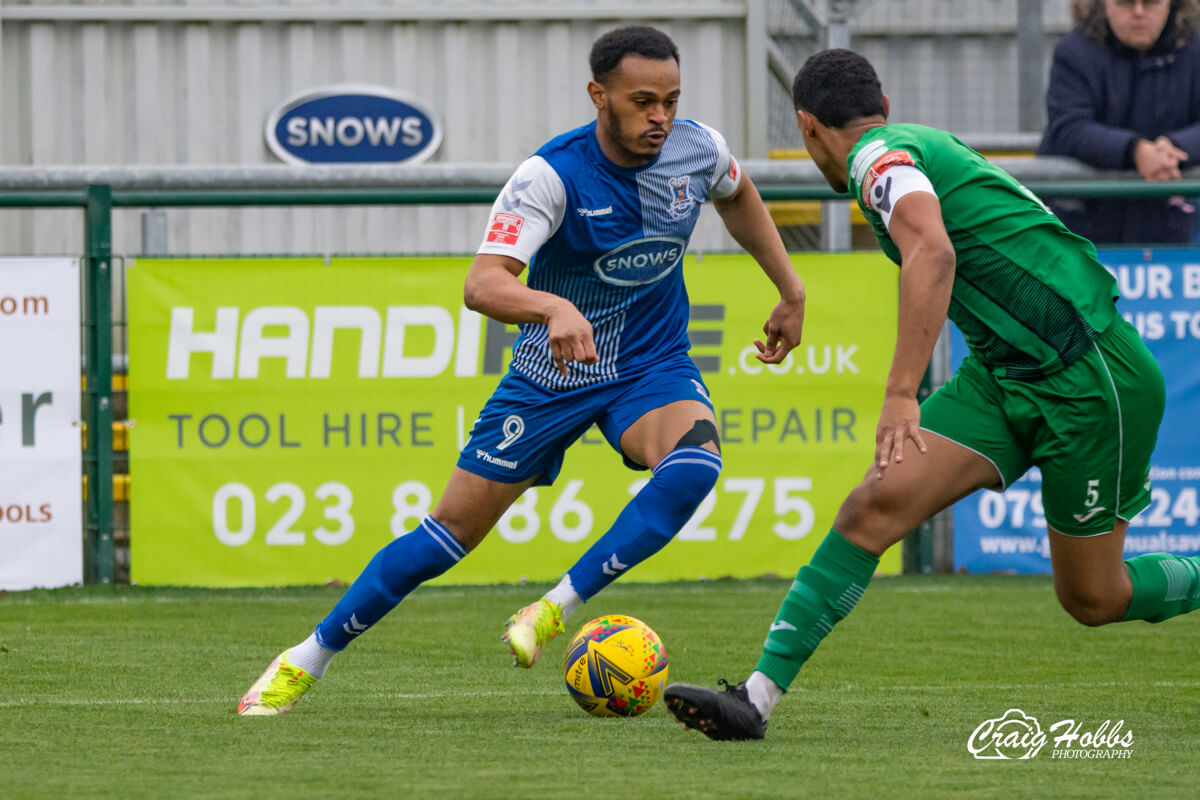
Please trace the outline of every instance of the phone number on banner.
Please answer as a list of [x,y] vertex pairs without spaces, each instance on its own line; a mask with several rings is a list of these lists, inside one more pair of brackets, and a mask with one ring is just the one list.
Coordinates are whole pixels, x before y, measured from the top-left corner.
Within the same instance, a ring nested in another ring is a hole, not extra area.
[[[1018,529],[1028,524],[1036,528],[1046,528],[1046,522],[1041,490],[1011,488],[1002,493],[984,492],[979,495],[978,512],[980,524],[989,529],[1010,528]],[[1168,528],[1177,524],[1195,526],[1200,519],[1200,506],[1197,501],[1197,487],[1187,486],[1173,492],[1164,487],[1156,487],[1152,490],[1150,506],[1130,521],[1130,527],[1157,527]]]
[[[742,540],[770,487],[774,520],[769,529],[782,540],[796,541],[812,531],[815,515],[811,501],[803,495],[813,490],[811,477],[742,478],[730,477],[721,481],[720,492],[737,500],[737,511],[724,530],[709,520],[718,504],[718,490],[711,491],[676,538],[687,541],[715,541],[720,537],[732,541]],[[546,527],[554,537],[565,542],[581,542],[592,533],[595,518],[591,507],[579,496],[585,484],[582,479],[569,480],[549,509],[539,506],[539,488],[529,488],[500,519],[495,529],[504,540],[517,544],[530,542]],[[247,485],[235,482],[221,485],[212,496],[212,532],[221,543],[233,547],[245,545],[259,532],[260,501]],[[269,487],[261,497],[268,505],[282,509],[265,530],[265,544],[287,546],[305,545],[309,533],[296,528],[310,499],[302,487],[290,482],[280,482]],[[310,531],[314,540],[330,547],[343,544],[354,535],[356,524],[351,511],[354,501],[352,490],[340,482],[327,482],[317,487],[311,494],[319,503],[325,522]],[[405,481],[394,488],[389,529],[396,538],[415,528],[430,513],[434,496],[427,485],[418,481]],[[629,486],[631,496],[639,492],[649,479],[639,479]]]

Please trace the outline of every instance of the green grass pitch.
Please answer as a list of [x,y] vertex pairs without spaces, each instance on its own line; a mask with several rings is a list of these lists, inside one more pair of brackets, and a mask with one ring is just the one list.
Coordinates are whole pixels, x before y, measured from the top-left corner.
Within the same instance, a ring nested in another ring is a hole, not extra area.
[[[476,797],[584,798],[999,797],[1200,797],[1200,613],[1158,625],[1134,623],[1087,630],[1056,606],[1049,578],[944,576],[877,579],[853,614],[827,639],[773,715],[765,743],[716,743],[675,723],[661,703],[636,719],[592,719],[570,701],[560,675],[563,647],[578,625],[604,612],[636,615],[658,630],[669,652],[671,680],[714,684],[716,678],[741,679],[754,665],[767,627],[788,585],[778,580],[616,585],[579,611],[532,671],[514,670],[499,637],[504,617],[545,589],[541,586],[423,588],[337,660],[324,680],[287,717],[238,719],[234,710],[241,693],[283,647],[304,637],[334,602],[340,589],[214,590],[96,588],[10,594],[0,598],[0,795],[7,798]],[[1093,729],[1106,720],[1122,720],[1135,739],[1128,760],[1062,760],[1044,751],[1028,761],[976,761],[965,746],[973,729],[1010,708],[1020,708],[1046,726],[1070,717]]]

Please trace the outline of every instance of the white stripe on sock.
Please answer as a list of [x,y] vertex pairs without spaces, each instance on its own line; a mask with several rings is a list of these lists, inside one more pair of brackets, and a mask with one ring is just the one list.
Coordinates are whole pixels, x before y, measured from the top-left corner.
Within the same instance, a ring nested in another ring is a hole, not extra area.
[[440,526],[426,524],[433,521],[430,517],[422,521],[421,525],[426,531],[447,553],[456,562],[460,561],[465,554],[465,551],[455,538],[447,533],[441,533],[438,529]]

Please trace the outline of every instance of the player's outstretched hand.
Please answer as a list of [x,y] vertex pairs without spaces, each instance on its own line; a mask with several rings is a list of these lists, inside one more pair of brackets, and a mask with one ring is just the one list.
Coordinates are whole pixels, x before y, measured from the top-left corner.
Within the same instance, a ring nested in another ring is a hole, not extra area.
[[922,454],[928,451],[920,432],[920,412],[919,405],[915,397],[895,395],[887,395],[884,400],[877,428],[875,463],[878,468],[875,478],[882,479],[884,472],[891,463],[899,463],[903,461],[905,439],[911,439]]
[[564,299],[555,304],[547,316],[547,323],[550,352],[557,368],[564,377],[569,375],[567,362],[581,362],[587,364],[595,364],[598,360],[594,342],[592,326],[571,302]]
[[796,299],[781,299],[773,309],[763,328],[766,341],[755,339],[754,344],[759,352],[755,356],[764,363],[778,363],[783,361],[791,350],[795,348],[801,341],[805,309],[805,297],[802,292]]

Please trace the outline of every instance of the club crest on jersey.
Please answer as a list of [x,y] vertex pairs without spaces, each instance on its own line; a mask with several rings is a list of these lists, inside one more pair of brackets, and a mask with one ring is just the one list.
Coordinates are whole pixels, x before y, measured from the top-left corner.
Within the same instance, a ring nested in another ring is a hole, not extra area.
[[652,283],[666,276],[681,262],[686,246],[686,240],[671,237],[648,237],[628,242],[608,252],[594,261],[594,270],[600,279],[607,283],[620,286],[632,286]]
[[695,200],[689,195],[690,175],[669,178],[669,184],[673,198],[668,210],[671,219],[682,219],[688,216],[695,205]]

